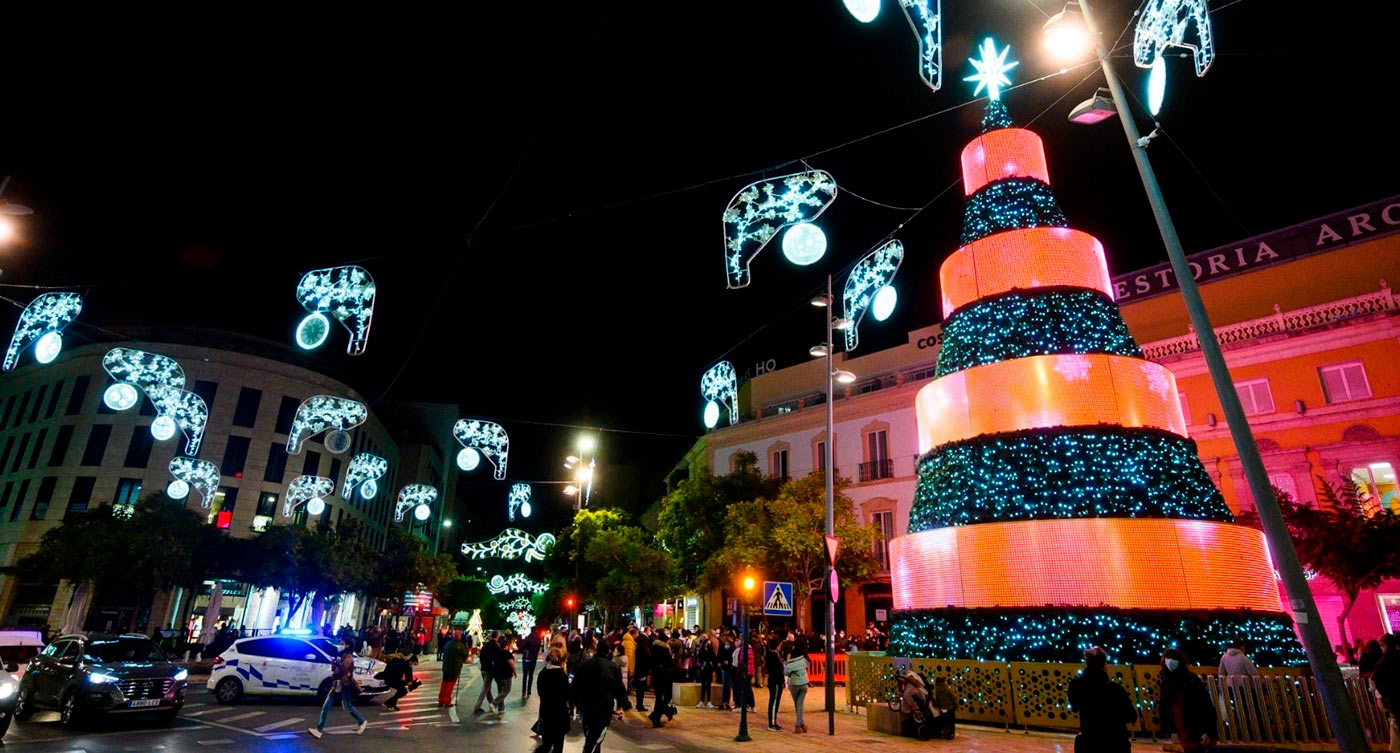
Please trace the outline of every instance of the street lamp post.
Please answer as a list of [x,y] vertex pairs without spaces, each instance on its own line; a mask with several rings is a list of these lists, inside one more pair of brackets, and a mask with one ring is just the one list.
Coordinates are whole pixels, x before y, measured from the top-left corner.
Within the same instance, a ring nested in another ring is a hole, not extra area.
[[1210,374],[1272,553],[1290,602],[1290,606],[1332,725],[1343,753],[1363,753],[1370,750],[1356,712],[1348,696],[1312,595],[1259,453],[1181,243],[1145,150],[1147,144],[1139,135],[1121,83],[1111,65],[1109,52],[1099,32],[1088,0],[1078,0],[1083,20],[1108,84],[1166,249],[1194,330],[1198,335],[1202,354]]
[[740,706],[740,724],[738,733],[735,738],[735,742],[746,742],[751,740],[747,726],[747,714],[749,690],[751,681],[748,675],[748,665],[749,639],[747,606],[751,594],[756,584],[755,578],[750,575],[744,578],[742,596],[740,600],[740,661],[738,671],[742,679],[736,701]]
[[[596,459],[597,439],[592,435],[584,435],[579,438],[577,446],[580,456],[567,456],[565,464],[566,469],[574,470],[574,479],[580,486],[571,484],[565,487],[564,492],[574,497],[576,514],[574,523],[575,567],[574,590],[579,591],[581,576],[582,543],[578,523],[578,514],[591,498],[591,493],[596,467]],[[583,459],[584,455],[588,458],[585,466]]]

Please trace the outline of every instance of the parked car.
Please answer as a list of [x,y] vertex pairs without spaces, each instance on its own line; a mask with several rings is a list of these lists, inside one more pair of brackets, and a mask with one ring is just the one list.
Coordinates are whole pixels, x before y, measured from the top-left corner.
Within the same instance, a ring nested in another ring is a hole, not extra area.
[[22,674],[25,666],[46,647],[40,630],[24,628],[0,628],[0,665],[6,672]]
[[13,718],[16,703],[19,678],[10,672],[5,672],[0,675],[0,739],[6,734]]
[[76,726],[86,717],[107,713],[153,712],[165,723],[173,722],[185,702],[188,671],[173,664],[154,641],[143,635],[66,634],[57,638],[29,662],[28,668],[18,685],[14,717],[24,722],[41,708],[58,709],[64,726]]
[[[338,643],[322,637],[276,635],[238,639],[215,658],[207,686],[219,703],[234,703],[249,695],[311,696],[323,699],[331,687],[331,662],[339,653]],[[373,697],[389,691],[383,681],[374,678],[387,667],[385,663],[366,657],[356,657],[354,674],[361,685],[361,697]]]

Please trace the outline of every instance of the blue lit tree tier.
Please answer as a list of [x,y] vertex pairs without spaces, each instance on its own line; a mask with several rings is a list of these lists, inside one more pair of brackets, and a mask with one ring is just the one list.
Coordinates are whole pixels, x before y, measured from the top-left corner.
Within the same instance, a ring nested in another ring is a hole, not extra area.
[[1039,429],[980,437],[935,448],[919,460],[917,483],[910,516],[909,533],[951,526],[1018,520],[1092,518],[1175,518],[1232,522],[1234,518],[1198,458],[1194,440],[1154,429],[1102,426],[1089,428]]
[[1054,607],[1038,608],[975,609],[957,608],[896,612],[891,628],[888,654],[896,656],[1005,661],[1082,663],[1084,648],[1101,645],[1108,654],[1110,664],[1158,664],[1166,648],[1179,648],[1194,662],[1212,666],[1225,647],[1240,639],[1247,642],[1252,660],[1259,666],[1300,666],[1307,663],[1288,616],[1240,610],[1200,612]]
[[1143,354],[1128,330],[1115,303],[1100,292],[1081,288],[1045,287],[984,298],[960,309],[946,321],[943,329],[944,343],[938,357],[936,376],[942,376],[976,366],[1035,355],[1104,353],[1140,358]]
[[963,228],[959,244],[965,245],[998,232],[1022,228],[1041,227],[1069,227],[1069,222],[1060,207],[1050,186],[1035,178],[1008,178],[986,184],[968,199],[965,205]]

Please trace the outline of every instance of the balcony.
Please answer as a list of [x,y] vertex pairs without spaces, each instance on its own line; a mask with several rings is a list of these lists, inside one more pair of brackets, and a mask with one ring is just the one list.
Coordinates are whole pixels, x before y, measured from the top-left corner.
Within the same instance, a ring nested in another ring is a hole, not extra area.
[[860,482],[866,482],[892,478],[893,476],[893,466],[892,459],[886,459],[863,463],[859,464],[858,478]]

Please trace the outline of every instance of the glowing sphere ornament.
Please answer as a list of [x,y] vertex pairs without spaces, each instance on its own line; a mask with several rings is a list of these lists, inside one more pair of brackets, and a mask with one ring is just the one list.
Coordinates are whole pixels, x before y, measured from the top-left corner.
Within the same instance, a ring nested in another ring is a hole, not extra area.
[[851,14],[855,18],[862,23],[869,23],[874,21],[878,17],[880,10],[880,0],[844,0],[844,4],[846,8]]
[[358,453],[351,460],[343,485],[342,496],[347,498],[358,485],[362,499],[370,499],[377,495],[377,480],[385,475],[388,465],[387,460],[371,453]]
[[306,507],[308,514],[313,516],[317,516],[323,513],[326,507],[324,499],[319,497],[317,497],[308,501]]
[[59,354],[62,348],[62,338],[60,333],[56,331],[50,331],[41,336],[35,345],[35,359],[42,364],[51,363]]
[[459,468],[464,471],[474,471],[479,465],[481,457],[479,452],[476,449],[468,447],[459,451],[456,460]]
[[302,349],[310,350],[320,347],[328,338],[330,331],[330,321],[324,314],[317,312],[303,318],[296,328],[295,336],[297,345]]
[[377,482],[372,479],[364,482],[360,485],[360,494],[362,498],[367,500],[372,498],[377,495]]
[[324,498],[334,492],[335,483],[331,478],[306,475],[298,475],[288,486],[284,501],[282,513],[284,517],[291,517],[295,509],[303,504],[307,505],[308,514],[320,514],[311,511],[312,502],[319,500],[324,506]]
[[1164,100],[1166,81],[1164,56],[1159,55],[1151,65],[1148,78],[1148,106],[1150,111],[1154,116],[1159,113]]
[[118,382],[111,385],[104,391],[103,400],[105,405],[110,409],[116,411],[125,411],[136,405],[140,398],[138,391],[133,385],[123,382]]
[[[738,423],[737,378],[735,370],[731,362],[721,361],[702,374],[701,387],[702,397],[709,401],[705,411],[706,425],[712,428],[718,420],[718,404],[723,404],[728,412],[730,426]],[[715,405],[714,422],[710,422],[710,405]]]
[[877,321],[885,321],[892,314],[897,302],[897,291],[892,285],[886,285],[877,292],[871,306],[871,312]]
[[[496,480],[505,480],[508,460],[509,442],[508,434],[500,424],[491,421],[475,419],[461,419],[454,424],[453,435],[464,448],[473,450],[483,455],[492,463],[494,470],[493,475]],[[459,452],[458,459],[459,467],[466,471],[475,468],[479,458],[474,462],[471,456]]]
[[159,441],[165,441],[170,439],[175,435],[177,428],[176,422],[168,416],[163,415],[157,417],[151,424],[150,429],[152,436]]
[[419,504],[414,509],[414,516],[417,521],[425,521],[431,516],[431,506],[424,504]]
[[[750,263],[782,228],[816,220],[837,197],[837,184],[829,173],[818,169],[749,184],[732,198],[722,215],[728,288],[743,288],[750,283]],[[784,246],[789,236],[784,234]]]
[[[288,435],[287,450],[288,454],[298,454],[306,440],[324,431],[333,430],[342,432],[364,423],[368,416],[367,405],[356,400],[326,395],[315,395],[303,401],[299,406],[294,417],[292,428]],[[349,435],[339,438],[342,443],[338,452],[331,444],[338,440],[328,435],[324,443],[328,450],[335,454],[343,453],[349,447]]]
[[15,367],[23,350],[31,344],[35,346],[36,360],[42,364],[50,363],[57,357],[62,345],[60,332],[76,319],[82,308],[82,297],[76,293],[43,293],[33,300],[21,313],[3,363],[3,370],[8,371]]
[[704,411],[703,418],[706,428],[713,428],[717,425],[720,415],[720,409],[718,404],[713,399],[707,402]]
[[330,453],[334,455],[340,455],[347,451],[350,447],[351,441],[349,433],[343,430],[337,429],[327,433],[322,443]]
[[822,258],[826,252],[827,242],[824,232],[814,224],[803,222],[794,225],[785,232],[782,243],[783,254],[791,262],[800,266],[806,266],[814,263]]
[[515,519],[517,510],[521,510],[524,517],[529,517],[529,500],[532,494],[532,488],[529,484],[519,483],[513,485],[508,494],[508,518],[512,523]]
[[412,508],[415,516],[418,520],[424,520],[431,513],[430,505],[438,499],[438,490],[431,486],[420,484],[412,484],[402,488],[396,500],[394,518],[395,522],[402,522],[405,512]]
[[184,499],[188,496],[190,489],[190,485],[185,481],[176,479],[169,482],[166,488],[166,492],[169,497],[173,499],[180,500]]
[[206,508],[210,507],[218,488],[221,476],[219,469],[213,462],[183,456],[175,456],[168,465],[169,471],[175,482],[186,484],[186,495],[191,488],[198,492],[202,506]]
[[528,501],[522,503],[520,507],[520,513],[522,517],[527,518],[531,516],[532,510],[532,506]]

